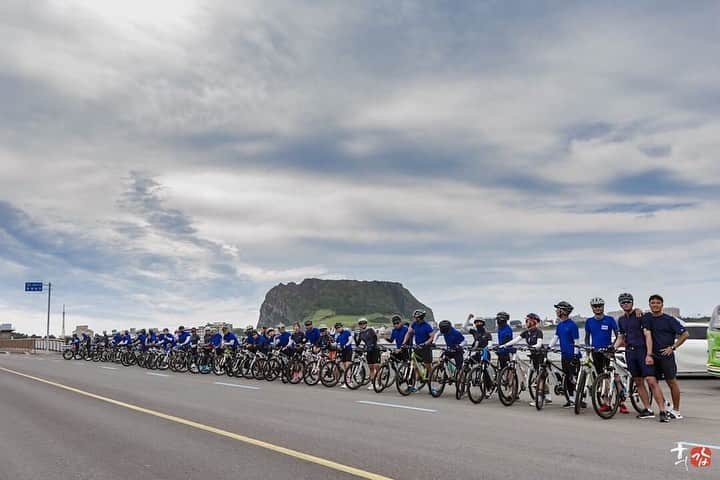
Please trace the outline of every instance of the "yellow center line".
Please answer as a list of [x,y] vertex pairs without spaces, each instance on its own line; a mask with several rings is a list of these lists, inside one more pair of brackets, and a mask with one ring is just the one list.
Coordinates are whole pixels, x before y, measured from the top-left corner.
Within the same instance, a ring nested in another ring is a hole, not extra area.
[[2,367],[0,370],[88,397],[108,403],[184,425],[262,448],[298,459],[369,480],[392,480],[391,478],[335,462],[312,455],[245,436],[189,420],[98,395],[72,387]]

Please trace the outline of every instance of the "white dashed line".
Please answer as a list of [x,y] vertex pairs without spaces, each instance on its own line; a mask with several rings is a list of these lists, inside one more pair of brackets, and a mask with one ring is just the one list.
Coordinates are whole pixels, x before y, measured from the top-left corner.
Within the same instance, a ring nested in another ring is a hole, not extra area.
[[242,385],[229,383],[218,382],[214,382],[214,384],[219,385],[232,387],[239,388],[254,390],[258,390],[261,388],[259,387]]
[[117,370],[117,368],[116,367],[112,367],[102,366],[99,368],[110,370]]
[[437,410],[401,405],[385,403],[369,401],[356,401],[356,403],[378,406],[382,406],[394,408],[413,410],[418,411],[430,413],[436,413]]
[[150,372],[146,372],[146,375],[149,375],[163,377],[169,377],[169,375],[157,373]]

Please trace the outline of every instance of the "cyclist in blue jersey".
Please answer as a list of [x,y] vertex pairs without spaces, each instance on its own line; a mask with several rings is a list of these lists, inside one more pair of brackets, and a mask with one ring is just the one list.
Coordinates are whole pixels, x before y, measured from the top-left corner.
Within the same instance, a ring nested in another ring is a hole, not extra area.
[[430,324],[425,321],[426,311],[418,309],[413,312],[413,323],[409,326],[403,342],[403,346],[410,346],[413,339],[416,346],[421,347],[417,352],[420,357],[422,362],[425,366],[427,372],[430,372],[432,363],[432,347],[433,339],[432,334],[434,329]]
[[217,331],[213,330],[213,332],[209,340],[210,345],[215,349],[216,354],[221,355],[223,351],[222,346],[223,341],[223,337],[222,333],[218,330]]
[[[595,297],[590,300],[590,305],[593,312],[593,316],[586,319],[585,328],[585,345],[590,346],[594,349],[604,349],[613,348],[613,337],[617,338],[618,329],[617,324],[614,318],[604,314],[604,307],[605,303],[603,299],[599,297]],[[592,355],[593,363],[596,373],[600,374],[610,364],[610,359],[603,353],[592,351]],[[622,414],[629,414],[629,410],[625,404],[623,398],[620,404],[619,409]],[[602,412],[606,412],[612,409],[606,402],[598,408]]]
[[178,329],[177,344],[178,348],[184,349],[188,349],[190,345],[190,337],[191,335],[189,331],[185,330],[184,326],[179,326]]
[[164,350],[167,351],[174,347],[176,340],[174,334],[170,333],[168,328],[164,328],[161,337],[161,342]]
[[276,327],[278,331],[273,340],[274,345],[278,348],[283,349],[287,348],[292,346],[292,337],[291,333],[286,331],[285,325],[281,323]]
[[320,336],[320,332],[318,328],[313,327],[312,321],[309,320],[305,322],[305,336],[307,343],[314,346],[317,345]]
[[451,322],[447,320],[443,320],[438,324],[439,330],[435,335],[432,343],[437,343],[438,338],[442,335],[445,341],[446,349],[443,354],[453,359],[456,367],[456,373],[462,368],[463,360],[463,347],[465,346],[466,342],[464,335],[452,326]]
[[[398,315],[393,315],[391,319],[392,325],[393,327],[389,339],[385,340],[391,343],[394,342],[397,349],[396,351],[392,352],[393,357],[401,361],[409,360],[409,351],[401,348],[402,346],[409,328],[408,326],[402,323],[402,318]],[[410,345],[412,345],[412,339],[410,339]]]
[[550,344],[551,349],[559,342],[560,344],[562,369],[564,373],[564,387],[570,399],[562,406],[566,408],[574,407],[574,401],[576,378],[579,371],[580,364],[579,359],[580,358],[578,346],[579,336],[579,331],[577,326],[573,320],[568,317],[574,308],[571,304],[565,301],[562,301],[555,305],[558,322],[554,336]]
[[146,343],[147,337],[146,333],[144,329],[141,329],[138,334],[133,344],[139,346],[139,347],[141,351],[145,351],[147,347]]
[[222,326],[222,347],[227,347],[234,351],[237,349],[240,344],[239,340],[236,336],[227,326]]
[[499,347],[497,351],[498,363],[498,369],[500,370],[508,364],[510,359],[510,354],[515,352],[515,348],[511,347],[503,347],[501,346],[513,340],[512,328],[508,324],[510,317],[508,313],[501,311],[496,316],[496,320],[498,328],[498,343]]
[[119,345],[119,344],[122,340],[122,334],[118,331],[113,331],[112,344],[115,346]]
[[340,361],[343,367],[343,370],[347,370],[350,366],[352,359],[352,335],[349,329],[344,329],[343,324],[339,322],[334,325],[335,329],[335,342],[337,345],[339,351]]

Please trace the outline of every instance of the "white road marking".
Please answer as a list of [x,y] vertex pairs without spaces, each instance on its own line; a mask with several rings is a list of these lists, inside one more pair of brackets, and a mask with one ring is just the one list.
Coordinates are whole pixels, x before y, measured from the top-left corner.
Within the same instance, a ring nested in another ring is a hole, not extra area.
[[401,405],[385,403],[370,401],[356,401],[356,403],[379,406],[383,406],[387,407],[405,409],[419,411],[431,413],[435,413],[438,411],[436,410],[423,408]]
[[690,446],[700,447],[704,447],[712,449],[719,450],[720,452],[720,445],[716,445],[702,444],[695,443],[682,441],[683,442],[676,442],[679,444]]
[[101,366],[100,368],[104,369],[113,370],[118,370],[116,369],[118,368],[114,367]]
[[241,385],[229,383],[218,382],[214,382],[214,384],[219,385],[232,387],[248,389],[254,390],[258,390],[261,388],[260,387]]
[[147,375],[150,375],[162,377],[169,377],[169,375],[157,373],[150,372],[146,372]]

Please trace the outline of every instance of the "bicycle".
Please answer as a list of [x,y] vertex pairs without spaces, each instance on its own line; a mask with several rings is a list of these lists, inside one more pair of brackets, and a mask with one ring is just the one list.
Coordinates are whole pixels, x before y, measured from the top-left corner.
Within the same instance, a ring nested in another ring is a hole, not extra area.
[[366,351],[364,347],[353,347],[353,355],[351,364],[344,373],[345,384],[350,390],[355,390],[362,386],[367,384],[370,380],[370,370],[365,353]]
[[381,363],[379,368],[373,381],[373,388],[376,393],[380,393],[390,386],[395,380],[398,374],[399,367],[402,362],[398,357],[397,351],[393,352],[386,349],[381,354]]
[[396,377],[396,388],[401,395],[406,396],[413,392],[421,390],[428,381],[428,372],[417,351],[427,347],[419,346],[402,347],[410,350],[410,360],[402,362],[398,368],[398,373]]
[[[440,359],[432,365],[429,377],[429,394],[435,398],[440,397],[444,391],[446,384],[453,384],[457,374],[457,367],[454,359],[450,357],[450,353],[457,350],[453,349],[445,349],[441,355]],[[463,349],[458,348],[462,353]]]
[[580,370],[576,384],[574,412],[576,414],[580,414],[583,408],[587,407],[585,399],[587,396],[592,394],[592,386],[594,383],[597,376],[591,353],[594,349],[591,347],[579,347],[586,352],[585,358],[581,361]]
[[[536,351],[543,356],[538,373],[538,377],[536,385],[535,400],[535,406],[537,410],[541,410],[544,406],[549,395],[551,385],[556,396],[563,395],[569,403],[570,398],[565,385],[565,375],[561,367],[559,367],[548,358],[548,354],[551,350],[547,347],[542,347]],[[552,350],[556,354],[559,350]]]
[[615,350],[611,347],[604,349],[596,349],[595,351],[604,355],[608,360],[605,365],[602,372],[596,377],[591,389],[593,409],[602,419],[610,419],[616,414],[620,404],[626,397],[626,389],[620,379],[620,375],[616,373],[615,358]]
[[[517,351],[510,353],[510,359],[507,365],[500,370],[497,381],[498,392],[498,396],[501,402],[505,406],[511,406],[515,401],[519,399],[519,392],[523,391],[527,388],[529,392],[531,399],[535,400],[533,385],[537,374],[533,366],[519,356],[518,352],[525,351],[534,351],[534,348],[526,347],[520,347],[515,347]],[[522,381],[518,380],[522,377]]]

